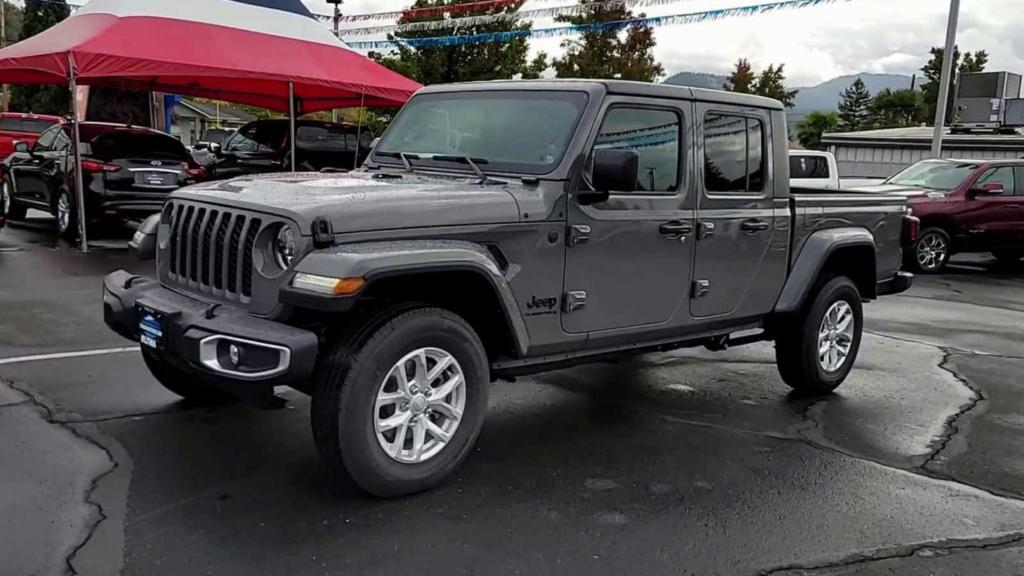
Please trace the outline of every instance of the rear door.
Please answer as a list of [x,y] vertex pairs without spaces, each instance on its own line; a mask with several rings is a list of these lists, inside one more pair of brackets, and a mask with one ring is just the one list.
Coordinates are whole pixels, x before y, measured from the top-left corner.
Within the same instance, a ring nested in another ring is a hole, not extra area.
[[568,333],[596,332],[641,327],[651,330],[686,321],[677,314],[687,294],[692,256],[693,195],[686,193],[692,180],[692,171],[684,160],[690,152],[685,136],[691,113],[690,102],[651,99],[608,97],[597,133],[591,136],[590,163],[595,149],[635,150],[639,155],[639,178],[633,190],[613,192],[606,202],[583,206],[571,199],[568,206],[568,233],[562,309],[562,327]]
[[[785,198],[774,199],[774,168],[771,115],[769,111],[752,108],[722,107],[700,103],[696,106],[700,126],[698,158],[703,159],[696,236],[696,251],[690,309],[695,318],[730,316],[737,318],[759,315],[769,310],[778,294],[785,276],[785,260],[788,238],[788,209]],[[781,178],[785,183],[787,170],[782,168]],[[785,162],[786,155],[780,152],[776,157]]]

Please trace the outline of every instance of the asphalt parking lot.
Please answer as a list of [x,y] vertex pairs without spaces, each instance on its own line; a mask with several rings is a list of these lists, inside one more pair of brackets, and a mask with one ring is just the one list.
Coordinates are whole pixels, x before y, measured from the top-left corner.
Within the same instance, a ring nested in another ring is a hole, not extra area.
[[867,306],[867,330],[857,368],[836,395],[814,400],[792,398],[776,373],[770,344],[715,353],[691,350],[645,356],[627,363],[581,367],[494,386],[487,423],[475,450],[453,481],[426,494],[394,501],[371,499],[326,475],[308,432],[308,398],[288,391],[286,408],[267,412],[239,405],[200,409],[178,401],[151,379],[135,346],[104,328],[99,302],[102,275],[121,267],[147,274],[152,264],[135,262],[118,231],[110,232],[88,256],[53,240],[46,218],[0,232],[0,555],[3,574],[394,574],[421,571],[449,574],[1024,574],[1024,270],[998,270],[985,257],[959,261],[944,275],[919,279],[912,291]]

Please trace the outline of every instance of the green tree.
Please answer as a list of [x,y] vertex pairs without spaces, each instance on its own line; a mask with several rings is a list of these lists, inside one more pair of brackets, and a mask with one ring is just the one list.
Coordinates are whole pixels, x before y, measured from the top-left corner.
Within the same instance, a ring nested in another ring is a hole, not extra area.
[[838,107],[839,128],[843,131],[857,131],[867,127],[870,119],[870,107],[872,99],[870,94],[861,78],[857,78],[850,86],[841,93],[841,100]]
[[873,99],[869,107],[870,123],[873,128],[889,128],[913,126],[921,122],[920,114],[923,99],[920,91],[911,89],[893,90],[883,88]]
[[804,147],[810,149],[821,149],[821,139],[823,134],[836,131],[839,121],[838,115],[834,112],[819,112],[815,111],[808,114],[798,126],[797,137],[798,142]]
[[[387,54],[371,52],[370,57],[393,70],[424,84],[431,84],[502,79],[509,79],[520,75],[527,78],[537,78],[546,68],[546,54],[538,54],[532,61],[528,59],[528,42],[524,39],[515,39],[509,42],[484,43],[449,46],[411,47],[399,45],[396,52]],[[408,12],[398,21],[399,25],[441,20],[505,14],[511,15],[519,10],[524,1],[509,4],[459,10],[455,12],[434,11],[423,13]],[[511,17],[483,24],[467,24],[445,29],[449,33],[454,30],[463,35],[503,32],[530,29],[530,22],[518,22]],[[416,0],[412,8],[442,8],[474,2],[479,0]],[[393,40],[412,39],[439,35],[438,29],[400,31],[388,37]]]
[[[16,111],[46,114],[62,114],[70,111],[70,98],[67,86],[43,85],[16,85],[11,88],[10,108]],[[19,40],[31,37],[47,29],[68,17],[71,12],[64,0],[25,0]]]
[[[930,123],[934,120],[936,112],[944,54],[944,48],[934,47],[930,49],[931,58],[921,69],[926,79],[922,87],[923,96],[920,114]],[[961,54],[958,48],[955,48],[953,58],[953,71],[960,73],[966,73],[983,72],[988,62],[989,57],[986,51],[980,50],[973,53],[969,52],[965,53],[961,62]],[[955,98],[954,94],[955,82],[950,82],[946,114],[946,122],[951,121]]]
[[754,83],[756,79],[756,76],[749,61],[744,58],[740,58],[736,64],[734,70],[723,87],[724,90],[741,93],[752,93]]
[[22,8],[17,5],[4,1],[3,5],[5,21],[6,35],[6,42],[8,45],[21,39],[21,31],[23,19],[23,15]]
[[[559,78],[609,78],[652,82],[664,73],[663,67],[654,60],[653,51],[655,44],[653,31],[650,26],[635,23],[614,25],[582,32],[579,39],[565,40],[561,45],[565,52],[563,56],[551,62]],[[558,16],[556,21],[577,25],[619,22],[636,18],[645,18],[644,14],[635,15],[623,4],[598,4],[579,14]],[[581,4],[593,4],[592,0],[581,0]]]
[[794,101],[798,91],[794,90],[787,90],[785,84],[784,63],[777,66],[769,65],[757,78],[753,85],[753,93],[762,96],[778,100],[787,108],[791,108],[795,105]]

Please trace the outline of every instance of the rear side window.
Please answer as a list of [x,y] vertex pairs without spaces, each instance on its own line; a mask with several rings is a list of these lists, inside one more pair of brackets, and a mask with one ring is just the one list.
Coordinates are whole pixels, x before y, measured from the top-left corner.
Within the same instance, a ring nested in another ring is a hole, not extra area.
[[710,113],[705,116],[704,129],[705,175],[705,187],[708,192],[731,193],[759,193],[763,191],[766,177],[765,154],[765,132],[761,120],[744,116]]
[[675,112],[664,110],[618,107],[609,110],[606,114],[594,144],[594,149],[635,150],[639,156],[639,167],[637,191],[648,192],[673,192],[678,189],[679,167],[680,118]]
[[92,153],[95,157],[107,159],[138,158],[183,161],[187,160],[187,152],[180,142],[164,134],[130,131],[113,131],[99,136],[91,143]]
[[297,145],[307,150],[330,152],[339,152],[354,151],[356,147],[356,135],[354,130],[342,126],[320,125],[302,125],[297,128]]
[[790,177],[796,179],[828,179],[830,176],[827,158],[818,156],[795,155],[790,157]]

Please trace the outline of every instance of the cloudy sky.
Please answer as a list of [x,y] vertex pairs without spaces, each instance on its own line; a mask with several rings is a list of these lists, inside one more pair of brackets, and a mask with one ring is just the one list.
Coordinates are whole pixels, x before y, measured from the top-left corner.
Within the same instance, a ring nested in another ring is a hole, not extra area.
[[[758,69],[772,63],[785,62],[789,85],[795,86],[811,85],[841,75],[859,72],[914,73],[926,62],[929,47],[943,44],[949,4],[948,0],[849,0],[805,9],[781,11],[768,15],[656,28],[656,56],[669,74],[681,71],[728,72],[739,57],[748,57]],[[986,49],[991,55],[989,70],[1024,71],[1024,0],[963,0],[957,41],[962,50]],[[651,16],[687,13],[716,8],[749,5],[772,0],[681,0],[671,5],[633,9]],[[412,0],[346,0],[342,6],[344,14],[352,14],[396,10],[410,4]],[[561,38],[531,40],[531,50],[558,54]],[[573,4],[573,0],[528,0],[523,9],[539,8]],[[304,0],[315,12],[328,13],[331,7],[323,0]],[[539,28],[559,25],[550,20],[536,20],[533,27]]]

